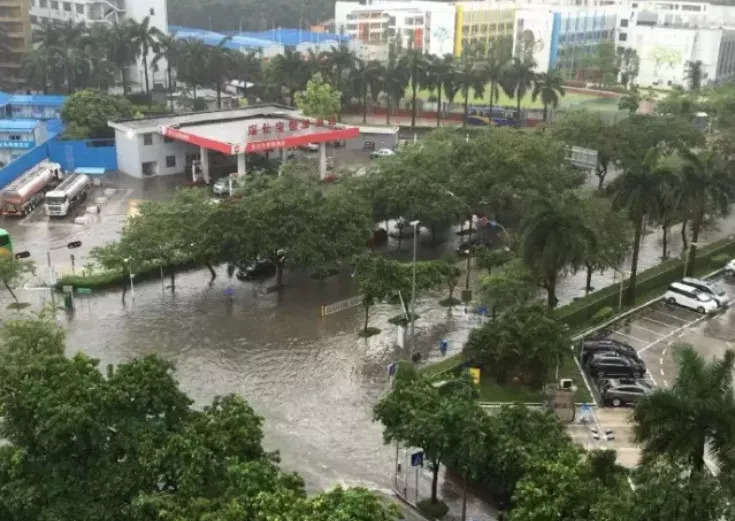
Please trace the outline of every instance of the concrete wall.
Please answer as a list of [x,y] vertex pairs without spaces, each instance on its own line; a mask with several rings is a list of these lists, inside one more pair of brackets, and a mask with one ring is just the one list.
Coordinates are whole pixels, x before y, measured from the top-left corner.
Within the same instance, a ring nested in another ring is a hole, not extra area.
[[103,168],[107,170],[118,170],[114,139],[100,140],[55,140],[48,141],[48,156],[50,160],[61,164],[63,170],[70,171],[80,167],[90,167]]
[[117,130],[115,132],[116,154],[118,166],[119,170],[129,175],[136,177],[142,177],[141,163],[139,157],[139,146],[138,139],[140,139],[140,145],[142,145],[142,137],[133,135],[129,136],[124,132]]
[[[185,172],[187,154],[199,154],[199,147],[177,141],[165,142],[164,136],[156,132],[151,133],[152,145],[144,145],[144,134],[136,134],[129,136],[124,132],[116,130],[116,150],[118,169],[126,174],[136,177],[143,177],[143,163],[156,162],[156,175],[169,175]],[[166,161],[167,156],[175,156],[175,165],[168,168]]]

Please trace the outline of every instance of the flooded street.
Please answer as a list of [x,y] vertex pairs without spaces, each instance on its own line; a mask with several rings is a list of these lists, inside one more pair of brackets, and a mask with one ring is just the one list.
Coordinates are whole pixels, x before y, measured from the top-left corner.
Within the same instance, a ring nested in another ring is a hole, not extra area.
[[[265,420],[265,447],[281,451],[283,467],[301,473],[310,490],[328,488],[336,484],[360,485],[390,493],[396,447],[383,445],[381,426],[372,421],[372,407],[389,386],[387,365],[406,356],[401,329],[386,321],[399,312],[398,306],[380,305],[372,308],[370,324],[383,332],[367,340],[356,336],[364,317],[361,306],[321,318],[320,307],[356,295],[349,268],[323,283],[312,279],[306,269],[286,273],[286,287],[279,293],[267,291],[272,282],[250,283],[227,278],[224,267],[218,267],[218,276],[211,284],[207,270],[195,270],[177,275],[175,294],[168,287],[171,281],[150,280],[135,284],[135,298],[122,305],[120,288],[77,297],[74,313],[58,312],[58,317],[68,329],[68,354],[80,351],[100,360],[103,366],[154,353],[174,363],[179,384],[200,407],[209,403],[216,394],[241,393]],[[181,178],[135,180],[117,175],[106,180],[116,191],[100,215],[92,214],[86,226],[64,221],[48,221],[41,211],[21,221],[0,220],[0,226],[10,230],[16,251],[29,250],[39,267],[36,287],[47,280],[46,249],[60,247],[51,254],[57,272],[68,273],[71,269],[70,253],[74,253],[77,273],[87,262],[88,250],[118,237],[131,200],[170,197],[171,185],[183,183]],[[425,362],[440,358],[439,340],[449,339],[449,355],[461,350],[470,326],[436,303],[447,291],[442,287],[434,293],[423,295],[417,305],[417,343]],[[582,295],[583,273],[561,282],[559,296],[563,303]],[[658,234],[647,236],[640,269],[654,264],[659,253]],[[48,291],[29,286],[19,292],[21,300],[32,303],[34,309],[50,297]],[[444,479],[441,494],[456,507],[460,501],[461,485]],[[487,519],[491,510],[476,498],[470,498],[469,517]],[[422,257],[437,257],[452,246],[446,244],[436,249],[421,248]],[[404,239],[398,257],[410,258],[411,239]],[[707,237],[708,241],[733,229],[730,221]],[[422,497],[428,494],[429,470],[422,469]],[[82,240],[83,247],[71,252],[63,247],[70,240]],[[1,296],[0,319],[12,316],[5,308],[8,296]],[[594,277],[595,286],[610,277]]]

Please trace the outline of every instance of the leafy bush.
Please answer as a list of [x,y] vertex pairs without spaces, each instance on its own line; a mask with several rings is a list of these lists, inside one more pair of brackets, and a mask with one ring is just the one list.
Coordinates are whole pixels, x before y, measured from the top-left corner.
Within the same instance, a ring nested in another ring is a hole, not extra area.
[[132,105],[126,98],[109,94],[95,89],[86,89],[77,92],[70,96],[63,105],[61,112],[61,118],[67,125],[66,135],[71,138],[78,139],[114,137],[114,130],[109,127],[106,122],[133,117]]
[[604,321],[610,318],[614,313],[614,308],[610,306],[606,306],[601,308],[593,315],[592,319],[595,323],[599,323]]
[[430,498],[429,498],[418,501],[417,507],[422,514],[429,519],[442,519],[447,514],[449,509],[446,503],[439,501],[436,503],[432,503]]

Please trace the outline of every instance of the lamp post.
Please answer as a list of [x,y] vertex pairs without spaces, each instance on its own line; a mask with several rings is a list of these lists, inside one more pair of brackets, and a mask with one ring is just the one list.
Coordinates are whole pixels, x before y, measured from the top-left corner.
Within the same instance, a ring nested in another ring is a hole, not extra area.
[[413,228],[414,235],[413,240],[413,250],[412,273],[412,283],[410,319],[411,325],[411,359],[413,358],[415,347],[415,315],[416,271],[417,249],[417,235],[419,220],[415,220],[410,223]]
[[134,275],[130,267],[130,263],[131,259],[130,258],[126,258],[122,260],[126,264],[128,271],[129,276],[131,291],[131,299],[133,302],[135,298],[134,287]]

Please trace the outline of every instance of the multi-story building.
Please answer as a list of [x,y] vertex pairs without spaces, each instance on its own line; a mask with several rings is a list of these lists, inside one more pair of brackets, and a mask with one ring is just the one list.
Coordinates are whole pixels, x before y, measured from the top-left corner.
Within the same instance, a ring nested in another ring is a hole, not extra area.
[[[120,23],[128,19],[139,22],[148,17],[150,26],[168,34],[167,0],[18,0],[25,2],[30,2],[30,21],[35,27],[49,20],[65,21],[70,20],[88,25]],[[127,73],[132,82],[140,88],[144,83],[144,73],[142,65],[142,56],[135,66],[130,67]],[[165,85],[166,80],[165,65],[160,63],[156,72],[150,68],[148,72],[150,85],[158,84]],[[150,50],[148,63],[150,64],[154,52]],[[0,6],[4,2],[9,0],[0,0]]]
[[456,14],[454,40],[454,54],[459,57],[464,49],[478,44],[487,50],[495,42],[502,38],[506,38],[512,41],[515,23],[515,13],[518,6],[517,2],[484,0],[485,1],[463,1],[456,4]]
[[46,125],[43,121],[30,119],[0,119],[0,165],[4,165],[23,155],[29,150],[38,144],[45,142],[47,138],[47,134]]
[[607,41],[614,42],[617,16],[617,8],[613,6],[569,7],[550,7],[542,5],[535,5],[522,7],[516,11],[515,26],[515,35],[513,49],[514,56],[523,56],[532,57],[536,64],[536,70],[540,72],[559,70],[564,77],[571,78],[580,65],[584,55],[594,52],[600,42]]
[[12,83],[18,82],[21,78],[21,68],[24,56],[31,46],[31,28],[29,12],[29,0],[0,0],[0,79]]
[[365,4],[354,2],[337,1],[335,5],[335,29],[337,33],[353,37],[357,42],[357,53],[364,58],[380,59],[387,55],[388,46],[395,43],[404,49],[408,48],[421,49],[429,54],[440,56],[454,53],[455,5],[450,3],[416,0],[397,1],[381,0],[369,1]]
[[640,61],[640,71],[636,82],[642,86],[670,87],[677,86],[687,87],[687,71],[688,63],[701,62],[703,84],[718,83],[732,79],[735,74],[735,8],[728,6],[719,6],[698,2],[674,2],[640,1],[626,3],[621,6],[618,19],[617,46],[635,49]]

